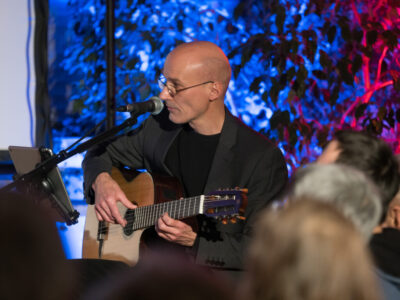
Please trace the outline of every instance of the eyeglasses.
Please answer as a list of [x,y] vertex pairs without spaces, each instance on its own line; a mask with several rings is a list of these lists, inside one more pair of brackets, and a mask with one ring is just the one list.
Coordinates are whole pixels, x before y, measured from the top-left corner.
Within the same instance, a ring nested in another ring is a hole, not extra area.
[[167,90],[170,96],[173,97],[178,93],[188,89],[192,88],[206,84],[210,83],[214,83],[214,81],[208,81],[191,86],[178,89],[173,85],[168,85],[167,80],[164,75],[161,75],[158,80],[158,84],[160,89],[162,90],[165,88],[167,88]]

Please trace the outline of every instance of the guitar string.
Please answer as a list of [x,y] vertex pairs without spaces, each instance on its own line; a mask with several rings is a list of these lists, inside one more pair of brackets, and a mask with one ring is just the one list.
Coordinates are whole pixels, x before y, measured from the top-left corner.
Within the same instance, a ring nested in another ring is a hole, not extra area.
[[[153,205],[139,207],[134,211],[138,210],[138,216],[134,215],[130,217],[129,216],[125,219],[129,222],[128,223],[134,219],[138,219],[143,218],[132,224],[132,229],[135,230],[148,227],[154,225],[156,220],[166,211],[171,210],[171,217],[178,218],[182,218],[196,215],[198,213],[200,202],[201,196],[194,197],[177,200],[162,203],[158,203]],[[186,211],[181,208],[183,202],[189,202],[188,208]],[[109,227],[108,223],[103,226],[104,227],[99,227],[99,231],[105,229]],[[122,229],[116,224],[111,224],[109,225],[117,225],[117,231]],[[213,200],[205,200],[205,202],[209,202]],[[175,203],[175,209],[173,207]]]
[[[171,201],[149,206],[145,206],[140,209],[136,211],[138,213],[132,214],[134,210],[130,211],[132,216],[126,218],[128,222],[135,220],[136,226],[131,226],[138,228],[143,227],[147,227],[153,224],[165,211],[169,211],[173,217],[183,217],[190,212],[185,210],[181,208],[188,202],[188,207],[193,207],[193,214],[198,205],[196,203],[200,196],[184,199]],[[195,199],[194,205],[192,205]]]
[[[181,204],[185,202],[189,202],[188,208],[186,211],[182,209],[181,205],[173,211],[170,217],[175,218],[185,218],[197,215],[199,213],[198,211],[200,202],[196,204],[191,202],[199,200],[202,196],[197,196],[188,198],[166,202],[154,204],[155,205],[141,206],[133,210],[139,210],[139,218],[142,217],[142,219],[132,225],[130,229],[135,230],[145,228],[154,225],[156,220],[164,214],[166,210],[172,209],[173,204]],[[106,222],[101,225],[105,225],[98,228],[99,231],[103,231],[108,228],[108,232],[110,233],[116,230],[124,229],[117,224],[115,224]],[[126,221],[130,222],[137,218],[137,216],[133,215],[131,216],[127,216]],[[210,200],[205,198],[203,203],[210,203],[217,200]],[[185,216],[185,214],[181,215],[181,214],[189,211],[194,211]],[[114,227],[110,227],[110,225],[117,225]],[[146,216],[143,220],[143,217],[146,213]]]
[[[137,223],[146,223],[146,228],[148,222],[153,220],[157,220],[160,216],[166,212],[170,212],[171,217],[177,218],[181,217],[192,216],[198,214],[199,203],[193,202],[193,200],[199,200],[201,196],[196,196],[198,197],[193,197],[184,199],[171,201],[162,203],[158,203],[154,205],[144,206],[139,207],[131,211],[134,211],[138,213],[134,215],[128,215],[126,219],[129,222],[134,220],[132,219],[138,219]],[[187,209],[182,209],[182,203],[185,207],[188,201]],[[211,200],[205,199],[206,203],[216,200]]]

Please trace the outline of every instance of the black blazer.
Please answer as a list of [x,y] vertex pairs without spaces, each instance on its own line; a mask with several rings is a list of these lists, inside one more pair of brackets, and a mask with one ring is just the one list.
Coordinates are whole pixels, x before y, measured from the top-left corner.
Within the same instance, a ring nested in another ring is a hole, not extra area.
[[[245,214],[246,220],[231,224],[223,225],[210,218],[200,217],[198,236],[194,248],[196,263],[216,268],[235,270],[242,270],[245,253],[251,234],[253,221],[257,212],[274,200],[283,189],[287,181],[287,168],[281,151],[273,145],[264,137],[244,124],[226,109],[226,116],[204,192],[205,193],[221,188],[232,188],[237,187],[248,188],[248,203]],[[168,113],[165,109],[161,114],[147,119],[139,129],[121,137],[114,141],[102,150],[97,149],[88,152],[83,162],[85,195],[88,203],[93,203],[93,192],[90,187],[99,173],[104,172],[110,172],[112,165],[122,164],[132,168],[144,168],[151,172],[163,172],[173,176],[164,163],[165,158],[172,143],[181,130],[182,126],[174,124],[168,120]]]

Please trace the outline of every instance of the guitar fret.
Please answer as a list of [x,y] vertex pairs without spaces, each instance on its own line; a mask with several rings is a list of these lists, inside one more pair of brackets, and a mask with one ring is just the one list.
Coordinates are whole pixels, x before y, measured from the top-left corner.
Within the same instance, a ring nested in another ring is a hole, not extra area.
[[151,216],[151,219],[157,219],[159,214],[158,212],[159,210],[159,204],[156,204],[154,207],[153,212]]
[[149,211],[149,207],[142,207],[142,215],[140,224],[140,228],[142,228],[146,225],[148,217]]
[[133,224],[132,222],[133,229],[136,229],[137,225],[140,223],[140,219],[141,215],[139,211],[139,207],[138,209],[135,209],[133,213],[134,218],[133,220]]
[[149,222],[149,217],[151,216],[153,208],[152,206],[147,206],[145,207],[144,208],[144,213],[143,217],[142,228],[146,227]]
[[142,228],[144,225],[146,221],[146,215],[148,210],[147,207],[141,207],[140,214],[141,215],[140,218],[140,222],[138,223],[140,227],[138,228]]
[[141,228],[145,220],[145,217],[146,211],[145,207],[139,207],[138,212],[138,216],[139,214],[137,226],[139,228]]
[[154,207],[153,213],[152,215],[152,219],[157,219],[157,218],[159,214],[159,204],[156,204]]
[[166,203],[167,203],[169,202],[165,202],[160,204],[160,208],[158,217],[161,217],[164,213],[166,210]]
[[151,214],[152,206],[145,206],[147,207],[143,207],[143,218],[141,224],[141,228],[143,228],[147,225],[149,217]]
[[147,207],[141,207],[140,209],[141,215],[140,220],[139,224],[138,222],[139,228],[143,228],[144,225],[146,221],[146,217],[148,209]]
[[172,215],[171,211],[172,209],[172,200],[171,202],[167,202],[167,208],[166,209],[169,215],[171,216]]
[[149,217],[150,216],[152,207],[150,206],[151,207],[145,206],[147,207],[143,207],[143,219],[141,223],[141,228],[145,227],[147,225]]

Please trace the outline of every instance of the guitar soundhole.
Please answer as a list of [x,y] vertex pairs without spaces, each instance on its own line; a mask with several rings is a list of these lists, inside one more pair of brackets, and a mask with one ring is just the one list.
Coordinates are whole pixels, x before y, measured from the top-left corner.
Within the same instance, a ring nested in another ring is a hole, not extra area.
[[128,236],[132,234],[134,232],[133,225],[135,221],[135,214],[134,210],[130,209],[128,209],[125,214],[125,218],[127,221],[127,225],[123,228],[124,234]]

